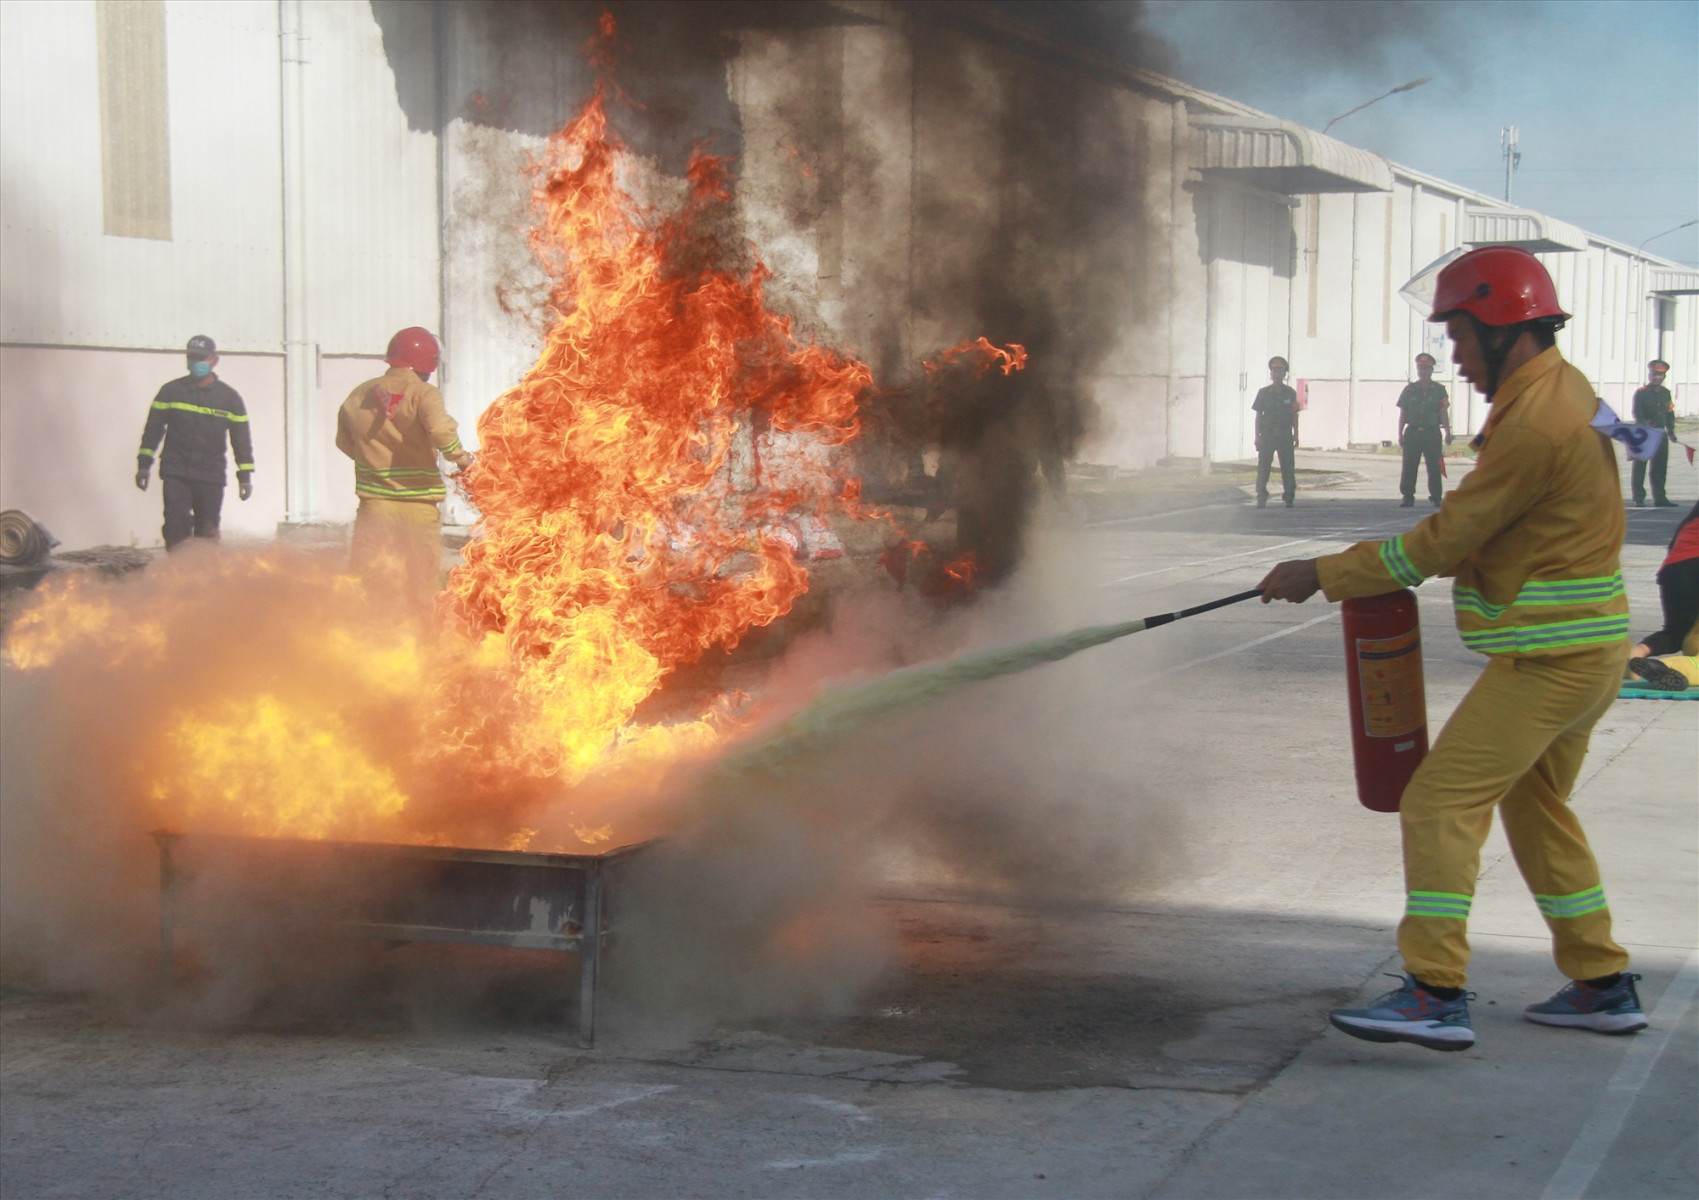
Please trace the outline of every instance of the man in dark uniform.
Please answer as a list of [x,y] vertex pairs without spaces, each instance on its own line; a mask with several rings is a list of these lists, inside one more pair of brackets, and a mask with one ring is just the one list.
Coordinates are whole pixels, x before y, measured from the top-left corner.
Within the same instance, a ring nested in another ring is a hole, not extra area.
[[[1663,430],[1664,436],[1650,463],[1651,484],[1655,507],[1677,507],[1668,498],[1665,491],[1670,442],[1675,436],[1675,414],[1672,394],[1663,384],[1670,366],[1663,359],[1653,359],[1649,365],[1649,383],[1637,390],[1633,398],[1632,419],[1637,424]],[[1631,482],[1634,505],[1644,507],[1646,499],[1647,460],[1635,459],[1632,464]]]
[[1282,476],[1284,504],[1293,507],[1295,496],[1294,452],[1297,444],[1298,409],[1296,391],[1283,383],[1289,368],[1284,357],[1276,356],[1269,360],[1270,384],[1260,389],[1252,406],[1256,414],[1256,446],[1258,453],[1258,470],[1256,486],[1257,508],[1265,507],[1269,498],[1268,483],[1273,457],[1278,453]]
[[1435,363],[1434,357],[1424,352],[1415,357],[1418,380],[1407,384],[1396,403],[1400,409],[1398,435],[1403,457],[1401,480],[1402,507],[1413,507],[1419,463],[1426,459],[1429,499],[1435,507],[1441,506],[1443,493],[1442,470],[1443,447],[1451,438],[1448,395],[1444,387],[1432,379]]
[[251,497],[254,465],[248,418],[241,396],[212,372],[219,359],[212,338],[196,334],[187,344],[188,375],[166,383],[153,400],[142,437],[135,480],[138,489],[147,490],[151,468],[162,439],[165,447],[159,456],[164,502],[163,538],[169,550],[191,537],[216,539],[219,535],[220,514],[226,482],[225,438],[235,455],[240,499]]

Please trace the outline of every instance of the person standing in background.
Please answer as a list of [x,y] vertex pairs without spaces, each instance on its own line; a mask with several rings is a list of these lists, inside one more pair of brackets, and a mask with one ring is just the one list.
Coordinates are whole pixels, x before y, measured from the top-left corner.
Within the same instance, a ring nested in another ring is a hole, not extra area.
[[[1670,365],[1662,359],[1653,359],[1648,366],[1648,383],[1635,392],[1632,407],[1632,419],[1637,424],[1661,430],[1664,434],[1659,447],[1650,461],[1651,485],[1654,507],[1677,507],[1665,494],[1670,442],[1675,437],[1675,414],[1672,394],[1663,384]],[[1635,459],[1632,465],[1631,481],[1634,505],[1645,506],[1646,492],[1647,460]]]
[[1259,390],[1252,406],[1256,416],[1255,444],[1258,454],[1258,469],[1256,486],[1257,508],[1266,507],[1269,496],[1268,483],[1273,457],[1278,454],[1281,468],[1284,504],[1289,508],[1294,505],[1296,487],[1295,482],[1294,455],[1298,434],[1297,392],[1284,382],[1290,366],[1283,357],[1275,356],[1268,363],[1271,383]]
[[186,345],[189,374],[166,383],[154,398],[144,427],[135,478],[137,488],[146,491],[157,451],[162,483],[164,518],[162,533],[167,550],[174,549],[190,537],[217,540],[227,476],[226,437],[235,456],[239,495],[244,502],[252,495],[253,454],[248,419],[241,396],[213,372],[219,359],[213,338],[196,334]]
[[1443,447],[1450,442],[1449,398],[1446,389],[1432,379],[1436,359],[1426,352],[1416,355],[1417,381],[1407,384],[1397,402],[1399,413],[1398,442],[1402,449],[1401,507],[1413,507],[1418,466],[1426,460],[1428,492],[1432,505],[1439,508],[1443,495]]

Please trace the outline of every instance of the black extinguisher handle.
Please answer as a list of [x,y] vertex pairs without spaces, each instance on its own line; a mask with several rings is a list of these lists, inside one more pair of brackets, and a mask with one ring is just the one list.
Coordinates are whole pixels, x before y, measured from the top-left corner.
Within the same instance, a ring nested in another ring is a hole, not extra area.
[[1144,618],[1144,625],[1148,629],[1262,596],[1261,588],[1250,590],[1170,613]]

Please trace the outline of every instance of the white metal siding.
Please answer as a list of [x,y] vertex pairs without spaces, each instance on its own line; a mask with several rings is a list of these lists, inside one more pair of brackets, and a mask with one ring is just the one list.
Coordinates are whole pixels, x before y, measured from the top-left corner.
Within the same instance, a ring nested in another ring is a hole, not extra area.
[[413,324],[437,330],[440,318],[436,136],[427,130],[412,131],[397,99],[396,85],[370,5],[336,0],[315,0],[304,7],[308,45],[305,83],[310,337],[325,354],[382,354],[392,333]]
[[172,194],[172,241],[104,235],[94,5],[88,0],[60,3],[6,3],[0,9],[0,162],[4,183],[4,303],[0,307],[0,340],[11,343],[173,349],[203,331],[234,352],[279,349],[280,287],[275,246],[279,219],[275,6],[262,3],[167,3],[165,13]]

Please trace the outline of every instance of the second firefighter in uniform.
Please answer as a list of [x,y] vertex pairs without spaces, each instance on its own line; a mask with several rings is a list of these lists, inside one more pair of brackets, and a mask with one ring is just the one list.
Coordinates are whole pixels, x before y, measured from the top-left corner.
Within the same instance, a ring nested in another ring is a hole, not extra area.
[[339,409],[336,445],[354,461],[358,508],[351,542],[350,569],[369,578],[399,583],[415,608],[428,610],[438,586],[442,554],[439,506],[447,494],[436,460],[438,454],[463,469],[473,458],[461,445],[456,421],[447,413],[440,391],[426,381],[440,364],[440,347],[435,337],[423,328],[409,327],[393,336],[385,356],[390,369],[382,376],[358,385]]

